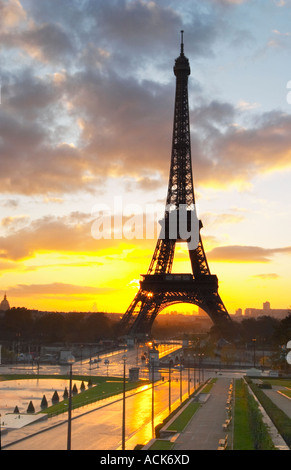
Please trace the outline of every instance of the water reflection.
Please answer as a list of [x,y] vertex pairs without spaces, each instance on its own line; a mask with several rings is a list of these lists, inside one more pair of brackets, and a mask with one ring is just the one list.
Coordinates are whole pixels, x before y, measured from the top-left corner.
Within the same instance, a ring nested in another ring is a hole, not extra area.
[[[61,400],[63,399],[63,395],[65,388],[69,389],[69,380],[63,379],[35,379],[20,379],[16,380],[0,381],[0,391],[1,397],[0,412],[2,415],[13,412],[16,405],[18,408],[20,413],[26,412],[29,402],[32,401],[36,412],[41,410],[40,404],[44,394],[45,395],[49,406],[52,404],[51,399],[56,390]],[[79,392],[82,381],[74,380],[74,382]]]

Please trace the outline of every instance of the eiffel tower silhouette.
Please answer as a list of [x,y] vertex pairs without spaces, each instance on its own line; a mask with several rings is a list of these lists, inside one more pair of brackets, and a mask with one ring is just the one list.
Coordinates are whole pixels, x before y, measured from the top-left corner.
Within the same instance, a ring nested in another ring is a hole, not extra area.
[[[181,45],[180,56],[175,60],[174,71],[176,78],[176,87],[170,172],[166,205],[162,227],[147,274],[143,275],[139,290],[118,325],[118,334],[139,338],[143,338],[150,335],[153,322],[159,313],[166,307],[172,304],[183,303],[189,303],[194,304],[203,309],[215,324],[220,326],[231,321],[230,317],[218,293],[218,279],[216,275],[211,274],[204,250],[200,233],[202,222],[197,220],[195,205],[191,158],[190,128],[188,98],[188,77],[190,73],[189,61],[184,54],[183,31],[181,31]],[[192,273],[173,274],[172,269],[176,242],[187,242]]]

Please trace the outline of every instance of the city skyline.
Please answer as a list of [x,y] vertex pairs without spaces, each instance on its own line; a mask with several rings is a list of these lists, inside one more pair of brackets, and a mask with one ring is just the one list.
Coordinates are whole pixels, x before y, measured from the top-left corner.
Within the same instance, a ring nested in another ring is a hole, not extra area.
[[[289,93],[291,72],[289,64],[291,1],[239,1],[223,0],[167,2],[163,1],[51,1],[9,0],[1,2],[0,35],[1,39],[0,172],[0,291],[6,292],[12,305],[43,310],[124,312],[136,291],[140,274],[146,273],[156,241],[155,237],[130,239],[130,233],[98,240],[91,234],[97,214],[93,209],[103,204],[113,211],[116,200],[123,206],[124,223],[151,205],[164,208],[170,163],[175,81],[173,73],[174,60],[179,54],[180,29],[184,30],[185,53],[190,62],[189,93],[193,175],[198,214],[203,223],[202,235],[211,272],[217,274],[222,298],[231,315],[239,308],[259,308],[267,299],[275,309],[287,309],[291,304],[288,288],[290,281],[290,175],[291,123]],[[174,269],[180,272],[189,272],[189,261],[184,261],[183,246],[178,249]]]

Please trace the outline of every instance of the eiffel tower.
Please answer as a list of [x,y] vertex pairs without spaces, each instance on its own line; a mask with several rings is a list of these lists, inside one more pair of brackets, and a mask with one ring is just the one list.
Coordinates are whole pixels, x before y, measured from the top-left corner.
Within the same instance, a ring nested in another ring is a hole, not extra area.
[[[203,309],[209,316],[214,324],[221,325],[232,321],[218,293],[218,279],[216,275],[211,274],[204,250],[200,233],[202,222],[197,220],[196,213],[192,172],[190,130],[188,99],[188,77],[190,73],[189,61],[184,54],[183,31],[181,32],[180,56],[176,59],[173,70],[176,77],[176,90],[173,129],[171,163],[167,197],[165,212],[161,230],[147,274],[142,276],[139,290],[118,325],[118,333],[136,338],[143,338],[150,335],[153,322],[159,313],[166,307],[172,304],[183,303],[191,303]],[[176,242],[186,242],[191,263],[192,273],[173,274],[172,269]]]

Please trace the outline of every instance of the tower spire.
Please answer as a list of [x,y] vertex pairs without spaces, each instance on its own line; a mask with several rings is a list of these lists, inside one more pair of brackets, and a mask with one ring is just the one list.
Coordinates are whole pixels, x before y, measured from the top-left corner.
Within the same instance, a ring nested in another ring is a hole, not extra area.
[[183,38],[184,30],[181,30],[181,54],[183,57],[184,53],[184,47]]

